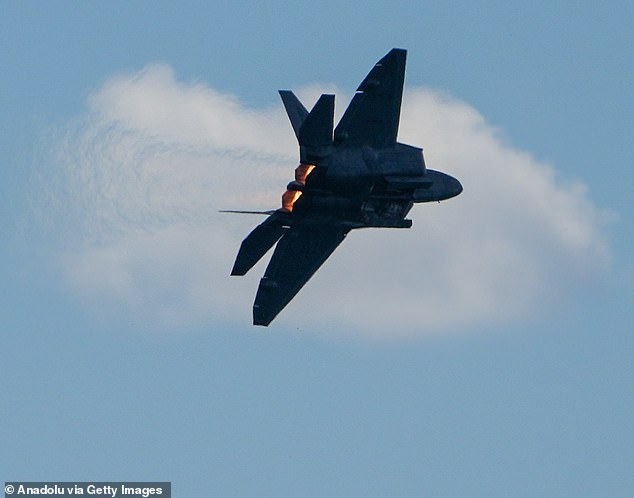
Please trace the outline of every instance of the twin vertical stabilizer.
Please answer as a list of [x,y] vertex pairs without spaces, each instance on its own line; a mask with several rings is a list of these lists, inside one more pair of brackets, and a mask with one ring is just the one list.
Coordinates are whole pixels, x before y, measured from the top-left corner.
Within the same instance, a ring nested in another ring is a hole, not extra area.
[[334,124],[334,107],[335,95],[322,94],[310,113],[290,90],[280,90],[280,94],[300,146],[300,162],[306,164],[319,164],[320,160],[327,156],[331,152]]

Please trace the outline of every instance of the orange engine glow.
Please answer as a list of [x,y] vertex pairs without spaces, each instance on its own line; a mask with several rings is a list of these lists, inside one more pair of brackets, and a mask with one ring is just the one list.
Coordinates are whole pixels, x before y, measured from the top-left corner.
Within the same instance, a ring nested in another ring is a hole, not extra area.
[[[282,209],[291,212],[293,209],[293,205],[302,194],[302,192],[298,190],[286,190],[282,197]],[[315,166],[316,165],[301,163],[295,170],[295,181],[301,185],[305,185],[307,176],[311,173]]]
[[306,179],[307,177],[315,167],[315,166],[311,164],[307,164],[301,163],[295,170],[295,179],[299,184],[305,185]]
[[289,211],[289,212],[293,210],[293,205],[302,194],[302,192],[293,190],[286,190],[282,197],[282,209]]

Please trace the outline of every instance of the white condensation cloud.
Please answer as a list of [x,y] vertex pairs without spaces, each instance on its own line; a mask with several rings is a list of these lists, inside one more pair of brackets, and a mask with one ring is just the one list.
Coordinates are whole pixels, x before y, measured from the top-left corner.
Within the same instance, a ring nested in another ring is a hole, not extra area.
[[[64,242],[59,259],[68,284],[83,300],[142,328],[171,331],[196,326],[218,327],[230,324],[250,326],[252,300],[268,256],[244,278],[228,276],[241,240],[262,218],[219,214],[218,209],[275,209],[297,162],[297,145],[281,104],[267,109],[248,109],[235,98],[201,84],[180,82],[167,65],[151,65],[136,73],[114,77],[88,99],[88,110],[55,141],[55,156],[61,172],[48,184],[49,214]],[[409,216],[415,221],[412,230],[355,230],[272,325],[315,332],[335,329],[335,333],[374,337],[415,336],[519,320],[572,293],[578,284],[589,284],[609,264],[609,248],[602,229],[605,214],[592,203],[582,182],[560,180],[552,167],[507,144],[475,109],[440,92],[418,88],[405,93],[399,138],[406,143],[424,146],[427,165],[458,177],[465,187],[462,195],[446,202],[416,205]],[[311,86],[304,92],[317,95]]]

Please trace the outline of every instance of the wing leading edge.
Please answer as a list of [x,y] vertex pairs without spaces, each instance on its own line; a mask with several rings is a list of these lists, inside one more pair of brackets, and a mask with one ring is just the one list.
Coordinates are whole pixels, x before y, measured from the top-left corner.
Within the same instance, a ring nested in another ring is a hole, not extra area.
[[279,241],[259,286],[253,308],[253,324],[267,326],[301,289],[344,239],[350,229],[342,226],[336,226],[309,224],[305,224],[289,228]]
[[368,146],[378,148],[392,147],[396,142],[397,138],[404,81],[406,58],[407,50],[394,48],[376,64],[359,86],[356,93],[335,130],[335,143],[344,143],[349,146]]

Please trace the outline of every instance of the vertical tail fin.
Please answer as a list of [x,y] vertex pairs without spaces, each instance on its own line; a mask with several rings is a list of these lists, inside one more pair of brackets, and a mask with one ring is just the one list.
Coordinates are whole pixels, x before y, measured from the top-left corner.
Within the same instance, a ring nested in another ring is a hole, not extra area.
[[280,90],[279,93],[281,97],[290,121],[296,136],[299,141],[299,133],[302,125],[309,113],[292,91],[286,90]]
[[299,143],[300,147],[300,162],[314,165],[329,154],[333,139],[334,117],[334,95],[323,94],[309,113],[291,91],[282,90],[279,92]]
[[300,128],[298,138],[300,146],[315,147],[322,147],[332,145],[334,114],[334,106],[335,96],[331,95],[323,94],[306,117]]

